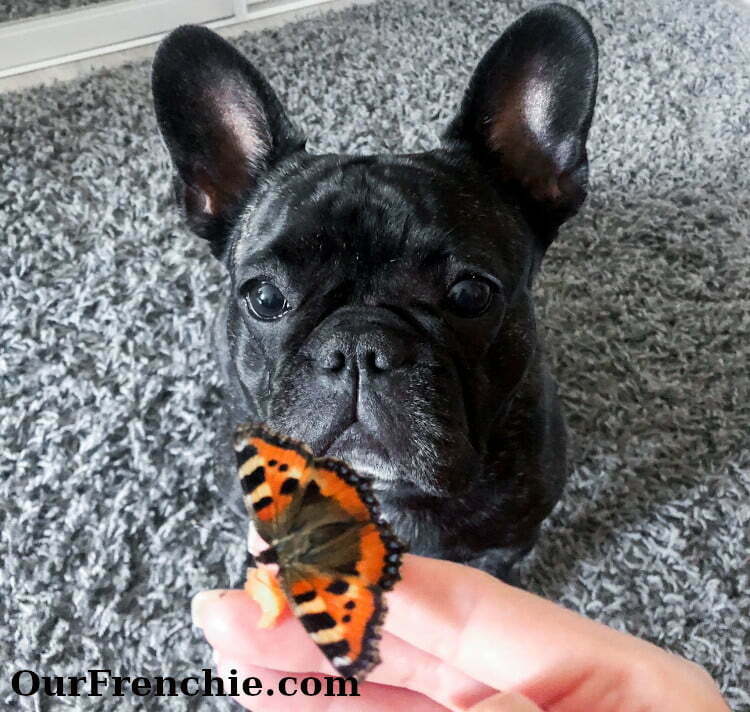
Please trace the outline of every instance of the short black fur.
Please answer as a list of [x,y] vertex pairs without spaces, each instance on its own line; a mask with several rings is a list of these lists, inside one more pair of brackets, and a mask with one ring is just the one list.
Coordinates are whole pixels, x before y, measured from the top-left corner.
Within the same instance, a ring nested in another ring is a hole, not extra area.
[[[427,153],[391,156],[312,155],[305,150],[302,135],[289,121],[276,95],[257,70],[227,42],[204,28],[181,27],[163,41],[154,63],[153,86],[157,118],[175,166],[179,201],[192,229],[206,239],[231,276],[231,288],[214,322],[214,341],[226,399],[222,438],[226,440],[225,481],[240,531],[245,523],[229,445],[234,424],[254,419],[310,444],[316,454],[342,458],[373,479],[383,515],[414,552],[470,563],[509,580],[515,563],[533,546],[539,526],[560,496],[567,474],[564,425],[555,384],[548,370],[534,315],[532,280],[561,223],[577,211],[586,195],[588,159],[585,146],[596,94],[598,50],[588,23],[569,7],[551,5],[534,8],[510,27],[480,63],[440,147]],[[492,286],[492,300],[480,315],[461,316],[452,311],[447,294],[456,283],[477,278]],[[259,319],[248,306],[248,290],[268,281],[282,292],[289,308],[277,318]]]

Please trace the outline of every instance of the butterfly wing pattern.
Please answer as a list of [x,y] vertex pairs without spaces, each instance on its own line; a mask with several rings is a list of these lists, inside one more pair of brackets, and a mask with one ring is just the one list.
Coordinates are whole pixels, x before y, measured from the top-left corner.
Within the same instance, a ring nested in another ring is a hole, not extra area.
[[245,503],[259,536],[268,547],[256,558],[260,565],[277,565],[279,582],[293,611],[310,636],[341,675],[361,679],[379,662],[378,647],[386,607],[383,594],[392,588],[398,580],[404,547],[381,517],[370,479],[360,475],[343,462],[330,458],[315,458],[304,444],[274,433],[261,424],[238,427],[235,438],[239,477]]
[[238,465],[238,474],[246,509],[251,516],[260,537],[266,542],[271,542],[288,529],[288,521],[293,518],[300,505],[301,496],[311,475],[313,454],[307,446],[292,439],[279,435],[262,425],[248,425],[237,428],[235,435],[235,448]]

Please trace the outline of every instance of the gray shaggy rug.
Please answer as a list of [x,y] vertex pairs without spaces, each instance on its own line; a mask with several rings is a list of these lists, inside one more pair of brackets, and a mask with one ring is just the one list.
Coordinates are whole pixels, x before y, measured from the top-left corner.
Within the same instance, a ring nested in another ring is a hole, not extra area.
[[[219,398],[208,342],[208,325],[225,280],[204,244],[186,233],[172,205],[167,156],[157,135],[149,97],[149,66],[139,63],[50,88],[0,95],[0,322],[3,331],[0,358],[0,534],[2,545],[0,592],[0,698],[13,710],[20,700],[9,692],[10,672],[24,668],[63,676],[102,666],[125,675],[188,675],[209,663],[208,648],[189,622],[189,597],[201,589],[237,583],[244,544],[231,534],[213,485],[212,436]],[[750,21],[740,8],[717,0],[588,0],[572,3],[590,18],[601,45],[601,92],[591,138],[592,198],[550,250],[537,295],[573,438],[573,479],[523,574],[528,588],[620,629],[640,635],[707,666],[736,710],[750,710],[749,674],[750,626],[750,64],[746,53]],[[398,150],[433,147],[477,59],[504,27],[533,2],[477,0],[385,0],[236,41],[268,74],[317,150]],[[183,697],[148,701],[148,709],[219,709],[215,701]],[[106,709],[145,709],[141,697],[106,701]],[[101,697],[67,700],[77,710],[101,709]],[[41,700],[39,710],[58,706]]]

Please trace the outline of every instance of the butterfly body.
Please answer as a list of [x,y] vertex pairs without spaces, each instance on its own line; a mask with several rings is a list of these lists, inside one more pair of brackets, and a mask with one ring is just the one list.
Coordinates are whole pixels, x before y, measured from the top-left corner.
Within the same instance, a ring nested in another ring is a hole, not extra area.
[[247,546],[256,563],[274,576],[292,611],[337,671],[344,676],[362,678],[379,660],[377,649],[380,629],[386,610],[383,593],[391,589],[398,579],[403,547],[380,516],[377,503],[368,479],[359,475],[343,462],[329,458],[316,458],[305,445],[274,433],[260,424],[238,428],[235,438],[239,477],[246,508],[253,520]]

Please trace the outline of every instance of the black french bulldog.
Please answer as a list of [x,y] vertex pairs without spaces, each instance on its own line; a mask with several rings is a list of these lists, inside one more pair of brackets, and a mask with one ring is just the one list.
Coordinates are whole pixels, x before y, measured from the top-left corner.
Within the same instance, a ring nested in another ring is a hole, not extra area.
[[231,277],[231,289],[214,323],[215,350],[227,397],[223,429],[226,487],[245,527],[229,434],[236,424],[254,419],[309,443],[316,453],[340,457],[373,478],[386,517],[414,552],[471,564],[507,580],[514,579],[514,564],[533,546],[540,525],[560,496],[567,475],[565,429],[555,384],[547,368],[534,317],[532,281],[560,225],[580,208],[587,191],[587,141],[597,86],[597,46],[588,23],[571,8],[555,4],[535,8],[513,24],[483,57],[439,148],[420,154],[388,156],[311,155],[269,84],[246,58],[216,34],[195,25],[178,28],[162,42],[153,65],[153,92],[158,122],[176,170],[176,193],[191,229],[206,240]]

